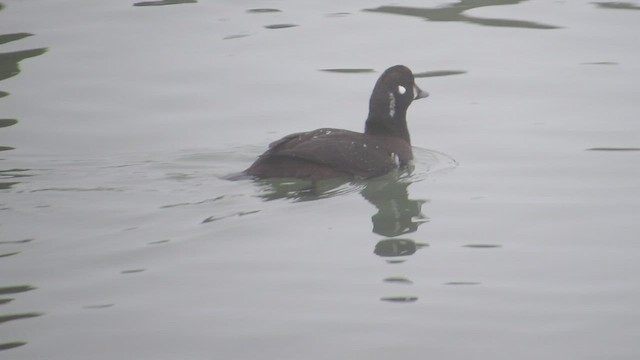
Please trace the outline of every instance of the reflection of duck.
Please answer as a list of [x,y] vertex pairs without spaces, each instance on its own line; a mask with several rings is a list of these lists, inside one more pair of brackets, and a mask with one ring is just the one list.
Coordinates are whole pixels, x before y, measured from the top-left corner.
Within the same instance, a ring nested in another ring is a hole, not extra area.
[[421,206],[427,201],[423,200],[413,200],[409,199],[408,190],[409,182],[399,181],[379,181],[370,181],[365,188],[361,191],[361,195],[371,203],[376,206],[378,212],[372,216],[373,228],[373,232],[385,236],[395,236],[408,233],[415,232],[420,224],[428,220],[421,212]]
[[429,95],[416,86],[413,73],[406,66],[398,65],[386,70],[377,81],[370,99],[369,112],[364,133],[360,133],[346,130],[325,128],[308,132],[292,134],[272,143],[267,151],[262,154],[244,173],[260,178],[298,178],[315,180],[342,177],[370,178],[386,174],[396,169],[404,169],[410,164],[413,158],[406,118],[407,109],[413,100],[423,98]]
[[396,238],[392,239],[385,239],[378,242],[375,247],[374,252],[377,255],[383,257],[391,257],[406,256],[413,255],[417,250],[421,246],[425,246],[422,244],[418,244],[414,241],[410,239],[401,239]]
[[349,183],[343,179],[333,179],[313,182],[293,179],[269,179],[261,180],[263,187],[261,197],[266,200],[272,200],[286,198],[301,201],[315,200],[355,191],[360,190],[361,195],[377,208],[377,212],[371,217],[373,224],[373,232],[385,236],[395,236],[415,232],[420,224],[425,222],[429,219],[421,213],[421,209],[426,200],[417,200],[409,199],[408,186],[412,183],[399,178],[397,173],[393,173],[375,179]]

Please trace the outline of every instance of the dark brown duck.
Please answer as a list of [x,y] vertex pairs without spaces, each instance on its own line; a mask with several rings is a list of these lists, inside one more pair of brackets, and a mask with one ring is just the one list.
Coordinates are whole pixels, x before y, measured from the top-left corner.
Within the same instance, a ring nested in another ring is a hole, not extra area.
[[385,70],[376,83],[369,102],[369,114],[365,124],[365,132],[361,133],[341,129],[325,128],[312,131],[292,134],[270,144],[268,150],[264,153],[244,172],[249,175],[261,178],[281,178],[285,177],[315,180],[339,177],[349,177],[370,178],[383,175],[393,170],[406,168],[411,162],[413,157],[406,117],[407,109],[413,100],[424,98],[429,95],[417,86],[412,72],[404,65],[397,65]]

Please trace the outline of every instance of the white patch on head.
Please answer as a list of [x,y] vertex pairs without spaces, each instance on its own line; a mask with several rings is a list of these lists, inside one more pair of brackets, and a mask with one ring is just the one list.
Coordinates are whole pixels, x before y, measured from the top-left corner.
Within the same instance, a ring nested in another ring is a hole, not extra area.
[[395,114],[395,97],[393,93],[389,93],[389,116],[393,118]]
[[390,155],[395,165],[399,167],[400,163],[400,160],[398,155],[394,153],[390,153],[392,154]]
[[365,142],[363,145],[363,148],[366,148],[367,146],[367,145]]
[[401,95],[405,94],[406,90],[406,88],[400,85],[398,87],[398,91]]

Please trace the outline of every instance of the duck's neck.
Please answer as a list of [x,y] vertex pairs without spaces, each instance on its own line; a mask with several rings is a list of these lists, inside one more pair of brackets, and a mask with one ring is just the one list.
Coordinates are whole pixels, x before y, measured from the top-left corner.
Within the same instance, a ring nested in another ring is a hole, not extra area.
[[402,109],[402,107],[395,107],[394,103],[376,102],[372,97],[370,104],[369,114],[365,124],[365,134],[377,136],[389,136],[398,137],[410,144],[410,137],[406,120],[406,115],[407,109]]

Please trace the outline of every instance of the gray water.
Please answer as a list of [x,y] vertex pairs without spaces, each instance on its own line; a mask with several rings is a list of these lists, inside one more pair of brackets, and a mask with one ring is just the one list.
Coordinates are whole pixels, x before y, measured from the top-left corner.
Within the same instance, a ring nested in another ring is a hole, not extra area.
[[[639,359],[640,318],[640,2],[524,1],[495,0],[370,2],[263,1],[5,0],[0,15],[0,320],[0,359]],[[372,85],[383,70],[398,63],[409,66],[430,97],[412,104],[408,117],[416,159],[415,173],[347,184],[326,183],[314,190],[299,184],[227,180],[246,167],[273,141],[289,133],[327,127],[362,130]]]

